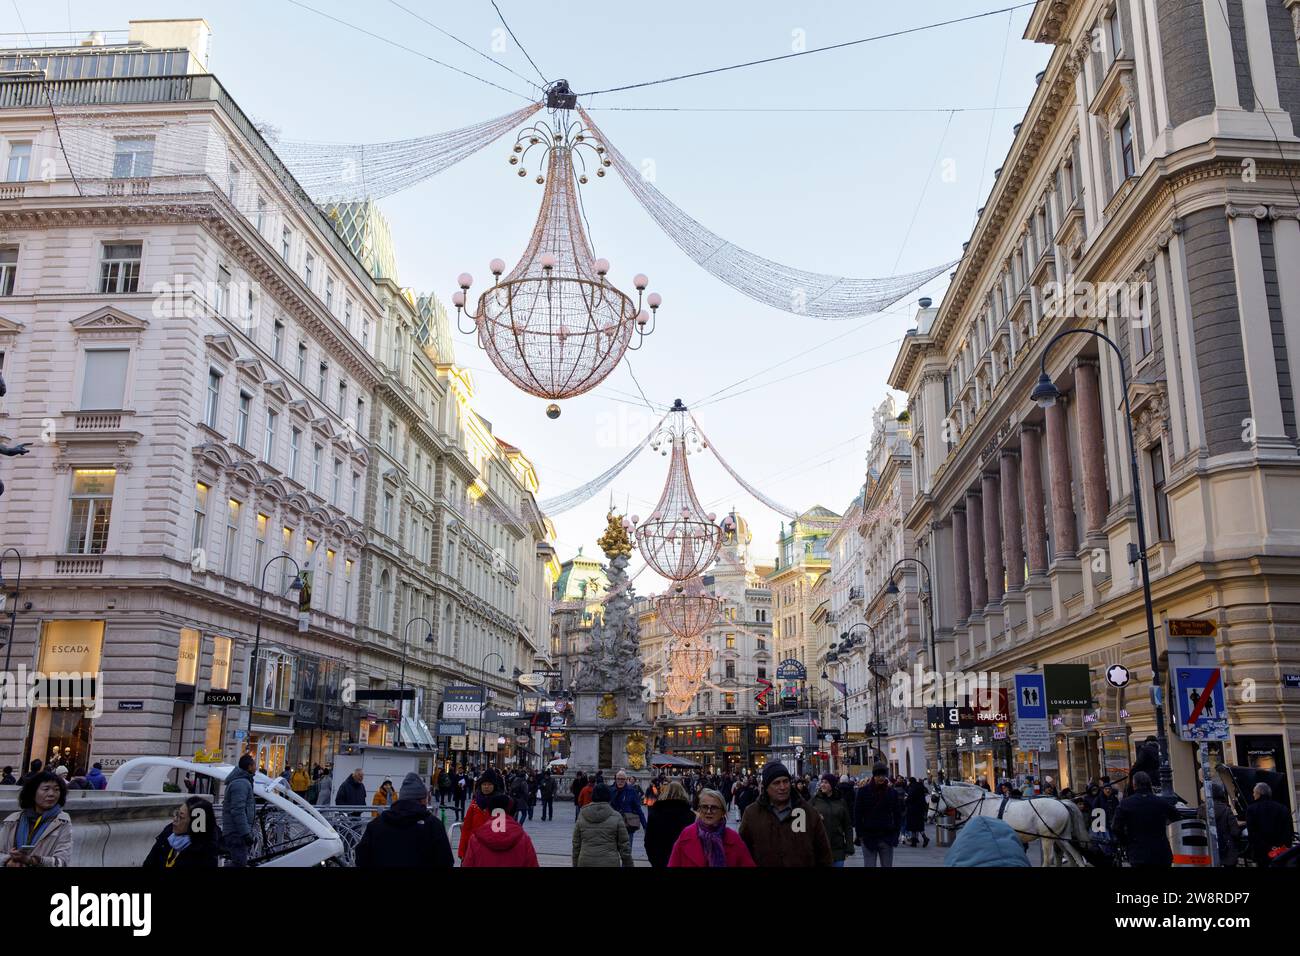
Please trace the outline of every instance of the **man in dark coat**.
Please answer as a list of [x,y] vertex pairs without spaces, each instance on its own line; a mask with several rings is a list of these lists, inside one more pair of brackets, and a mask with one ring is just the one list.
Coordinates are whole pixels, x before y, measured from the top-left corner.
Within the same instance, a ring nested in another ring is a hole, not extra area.
[[1260,867],[1269,865],[1269,851],[1279,846],[1290,847],[1294,840],[1294,828],[1290,814],[1284,805],[1272,799],[1272,791],[1268,783],[1256,783],[1253,792],[1253,800],[1246,808],[1247,832],[1251,857]]
[[588,785],[589,781],[585,772],[580,771],[575,777],[570,789],[574,799],[575,815],[575,821],[577,820],[581,807],[579,803],[579,796]]
[[877,856],[882,867],[892,867],[892,854],[902,822],[901,803],[895,790],[888,779],[886,766],[878,764],[874,767],[872,779],[857,792],[854,808],[854,823],[857,834],[864,851],[864,866],[874,868],[877,864]]
[[928,792],[923,782],[913,779],[908,787],[905,803],[905,829],[911,834],[910,845],[916,848],[918,836],[924,840],[924,846],[928,847],[930,841],[925,829],[926,819],[928,811]]
[[1136,867],[1172,867],[1172,851],[1168,840],[1167,827],[1181,816],[1173,804],[1153,793],[1151,777],[1145,771],[1137,771],[1132,778],[1134,793],[1120,802],[1112,821],[1112,835],[1118,844],[1126,850],[1130,865]]
[[756,801],[745,809],[739,828],[739,834],[746,844],[756,865],[760,867],[832,867],[834,862],[829,840],[824,823],[820,815],[794,792],[788,769],[778,761],[764,766],[762,773],[762,790]]
[[[338,788],[334,802],[338,806],[361,806],[366,804],[367,800],[366,790],[363,782],[364,773],[361,767],[357,767],[349,777],[345,778]],[[354,817],[361,814],[353,813]]]
[[546,770],[542,774],[539,785],[542,807],[541,820],[553,819],[554,811],[554,798],[556,790],[556,782],[550,770]]
[[429,792],[419,774],[411,772],[404,779],[395,802],[368,825],[355,850],[355,860],[357,868],[394,868],[398,867],[453,868],[454,862],[448,838],[441,823],[428,809]]
[[1152,781],[1159,779],[1160,759],[1159,743],[1154,736],[1148,736],[1144,742],[1138,747],[1128,783],[1125,788],[1124,793],[1126,797],[1132,795],[1136,790],[1135,777],[1140,772],[1145,772]]
[[738,817],[742,817],[747,808],[756,800],[759,794],[757,785],[751,775],[745,780],[743,785],[735,797],[735,801],[737,809]]
[[256,763],[253,755],[245,754],[239,760],[237,766],[226,778],[222,806],[222,826],[224,847],[230,859],[230,865],[236,867],[247,867],[248,850],[255,842],[256,811],[253,784]]

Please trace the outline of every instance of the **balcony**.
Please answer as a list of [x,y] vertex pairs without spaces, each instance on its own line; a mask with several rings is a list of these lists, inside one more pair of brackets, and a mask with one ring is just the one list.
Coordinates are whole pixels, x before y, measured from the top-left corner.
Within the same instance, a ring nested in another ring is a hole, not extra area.
[[861,586],[851,586],[849,590],[849,601],[852,603],[856,603],[861,604],[864,600],[864,588]]

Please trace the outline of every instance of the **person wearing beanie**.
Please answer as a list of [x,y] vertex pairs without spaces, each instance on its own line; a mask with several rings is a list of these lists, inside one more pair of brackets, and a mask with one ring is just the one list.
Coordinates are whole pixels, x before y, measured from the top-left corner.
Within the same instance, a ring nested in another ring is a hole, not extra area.
[[830,843],[835,867],[843,867],[846,857],[854,853],[854,835],[851,812],[849,806],[843,799],[838,789],[839,781],[835,774],[827,773],[821,777],[817,791],[810,801],[811,806],[822,816]]
[[820,814],[794,792],[789,771],[783,763],[773,761],[762,769],[760,793],[757,800],[746,808],[740,822],[739,834],[747,846],[756,865],[760,867],[791,867],[834,866],[834,859],[825,824]]
[[857,792],[854,808],[854,824],[858,838],[864,850],[864,867],[875,867],[878,860],[881,867],[891,868],[893,852],[903,820],[903,802],[889,780],[887,769],[884,765],[878,764],[874,767],[871,780]]
[[634,867],[630,837],[623,817],[610,804],[612,790],[602,782],[593,786],[591,802],[582,808],[574,828],[572,846],[572,858],[574,867]]
[[512,804],[511,798],[497,791],[486,800],[490,820],[475,830],[469,842],[469,846],[461,865],[465,868],[499,867],[516,868],[538,868],[539,864],[534,845],[522,826],[511,814]]
[[412,771],[406,775],[398,791],[398,798],[375,819],[369,823],[355,850],[355,863],[358,868],[450,868],[454,866],[450,844],[442,824],[428,809],[429,790],[420,776]]
[[[458,858],[463,861],[468,850],[470,840],[475,830],[490,819],[491,813],[488,800],[495,794],[508,797],[503,778],[495,768],[486,768],[478,779],[478,789],[465,814],[458,846]],[[511,805],[512,815],[514,804],[512,800]]]

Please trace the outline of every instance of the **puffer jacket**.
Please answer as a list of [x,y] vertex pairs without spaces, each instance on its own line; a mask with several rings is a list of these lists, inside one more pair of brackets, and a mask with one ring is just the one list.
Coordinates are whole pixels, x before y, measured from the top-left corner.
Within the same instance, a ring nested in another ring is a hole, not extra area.
[[469,842],[468,849],[461,865],[466,868],[491,867],[536,868],[539,864],[533,843],[523,828],[513,817],[503,814],[475,830]]
[[811,799],[811,806],[823,817],[834,861],[838,863],[853,853],[853,845],[854,835],[852,817],[849,807],[837,792],[829,797],[819,792]]
[[355,850],[355,863],[358,868],[409,867],[451,868],[454,864],[448,838],[442,824],[419,800],[398,800],[368,824]]
[[582,808],[574,828],[572,848],[573,866],[578,867],[634,867],[630,839],[623,817],[606,802],[594,802]]
[[944,865],[951,867],[1027,867],[1031,865],[1022,843],[1012,827],[1004,821],[989,817],[978,816],[970,819],[960,830],[955,841],[945,857]]
[[[744,811],[739,828],[739,834],[746,844],[756,865],[760,867],[792,867],[833,866],[834,859],[824,821],[819,813],[792,791],[791,796],[791,812],[784,821],[778,819],[765,792]],[[801,819],[803,825],[796,831],[795,823]]]
[[221,828],[228,838],[241,838],[251,842],[255,831],[256,811],[253,783],[253,774],[236,766],[226,778],[222,806],[222,817]]

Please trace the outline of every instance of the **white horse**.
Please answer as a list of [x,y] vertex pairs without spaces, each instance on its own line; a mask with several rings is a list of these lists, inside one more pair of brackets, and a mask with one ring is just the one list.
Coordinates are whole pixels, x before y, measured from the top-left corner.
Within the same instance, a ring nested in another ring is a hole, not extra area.
[[1088,843],[1090,836],[1083,814],[1072,802],[1049,797],[1039,797],[1026,799],[1008,798],[1004,801],[1002,796],[968,784],[939,785],[930,795],[931,812],[937,817],[949,810],[956,811],[958,828],[974,816],[998,817],[1011,826],[1025,846],[1035,839],[1041,840],[1042,866],[1056,866],[1058,848],[1068,861],[1075,866],[1087,866],[1075,843]]

